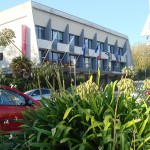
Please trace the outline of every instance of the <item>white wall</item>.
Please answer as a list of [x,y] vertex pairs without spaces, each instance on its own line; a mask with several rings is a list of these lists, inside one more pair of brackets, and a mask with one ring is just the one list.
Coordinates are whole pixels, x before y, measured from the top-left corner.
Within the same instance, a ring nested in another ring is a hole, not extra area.
[[[0,14],[0,31],[1,31],[5,28],[12,29],[15,33],[16,38],[14,40],[15,45],[21,50],[22,50],[22,25],[28,26],[27,27],[27,57],[29,57],[33,62],[38,63],[39,63],[39,53],[37,45],[36,37],[35,33],[35,29],[33,19],[32,13],[31,4],[32,3],[28,2],[10,9],[1,13]],[[0,61],[0,67],[7,68],[5,67],[9,67],[9,63],[13,60],[12,59],[20,55],[23,55],[11,44],[5,48],[3,47],[0,48],[0,52],[3,52],[4,60],[2,61]]]

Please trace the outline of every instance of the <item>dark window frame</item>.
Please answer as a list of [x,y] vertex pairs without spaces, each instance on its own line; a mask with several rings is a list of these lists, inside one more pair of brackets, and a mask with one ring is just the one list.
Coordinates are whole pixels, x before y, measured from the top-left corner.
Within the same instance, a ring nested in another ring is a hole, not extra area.
[[102,42],[100,42],[100,50],[101,52],[105,52],[104,43]]
[[36,35],[38,39],[45,39],[45,32],[46,28],[42,26],[36,25],[35,29],[36,27]]
[[[61,31],[59,31],[52,29],[51,32],[51,39],[53,40],[55,36],[56,36],[55,40],[60,43],[61,43],[65,42],[63,40],[63,34],[65,34]],[[57,32],[57,36],[56,34]],[[61,37],[61,38],[60,39],[60,37]]]

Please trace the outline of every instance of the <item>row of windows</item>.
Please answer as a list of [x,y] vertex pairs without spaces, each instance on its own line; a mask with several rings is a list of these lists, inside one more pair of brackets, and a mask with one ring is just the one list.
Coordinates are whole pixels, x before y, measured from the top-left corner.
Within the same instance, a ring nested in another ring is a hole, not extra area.
[[[63,37],[64,35],[64,33],[60,31],[54,30],[52,30],[51,35],[52,40],[55,40],[60,43],[64,43]],[[100,47],[100,51],[104,52],[108,52],[107,51],[113,54],[115,54],[115,49],[114,45],[108,45],[108,49],[106,49],[104,48],[104,44],[103,42],[99,42],[98,40],[97,45],[101,46]],[[45,39],[45,28],[46,27],[36,26],[36,32],[37,38],[41,39]],[[79,41],[79,36],[71,34],[69,34],[69,41],[71,45],[80,46]],[[93,40],[92,39],[84,38],[84,44],[86,44],[86,47],[90,49],[94,49],[93,42]],[[123,48],[117,48],[119,49],[118,54],[122,56],[123,56],[125,52],[124,52]]]
[[[125,67],[126,63],[118,63],[114,61],[111,62],[111,66],[108,65],[108,61],[106,60],[102,60],[102,66],[101,64],[102,70],[106,71],[119,71],[119,72]],[[112,70],[110,70],[110,69],[111,69]]]
[[[51,62],[53,62],[57,64],[63,63],[70,63],[67,65],[69,65],[73,66],[74,64],[74,59],[77,60],[76,65],[77,68],[80,68],[80,61],[79,56],[71,55],[69,55],[69,59],[65,62],[64,59],[64,54],[62,53],[57,53],[54,52],[50,53]],[[118,63],[115,61],[111,61],[111,71],[120,71],[124,66],[125,68],[125,63]],[[93,69],[94,61],[94,59],[93,58],[85,57],[84,62],[84,68],[89,69]],[[108,60],[104,59],[100,60],[102,61],[98,60],[98,67],[102,67],[102,70],[107,71],[108,71],[109,67],[108,66]],[[44,50],[41,50],[41,54],[42,52]]]

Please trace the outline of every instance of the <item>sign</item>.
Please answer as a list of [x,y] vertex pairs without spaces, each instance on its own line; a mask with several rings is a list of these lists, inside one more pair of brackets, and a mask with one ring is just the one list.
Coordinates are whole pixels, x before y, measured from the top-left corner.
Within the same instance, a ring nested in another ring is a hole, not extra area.
[[27,54],[27,26],[23,25],[22,26],[22,55],[26,56]]

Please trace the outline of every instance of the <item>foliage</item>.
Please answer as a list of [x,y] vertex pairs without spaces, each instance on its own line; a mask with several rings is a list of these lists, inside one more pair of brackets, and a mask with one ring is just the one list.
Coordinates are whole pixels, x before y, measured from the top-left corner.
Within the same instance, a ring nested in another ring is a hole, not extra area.
[[25,56],[19,56],[15,58],[14,58],[10,64],[10,68],[11,68],[15,77],[20,77],[26,79],[28,79],[30,77],[30,73],[32,68],[33,63]]
[[1,68],[0,69],[0,84],[5,81],[5,73],[3,72]]
[[89,95],[89,94],[93,93],[91,94],[97,93],[99,88],[98,87],[96,84],[96,82],[95,84],[92,80],[93,77],[91,76],[89,80],[86,82],[78,86],[76,89],[77,94],[83,99],[86,99]]
[[135,68],[138,70],[142,70],[148,68],[150,68],[150,58],[149,60],[150,56],[150,47],[145,44],[143,44],[137,43],[139,44],[134,44],[136,45],[132,46],[132,54],[134,62]]
[[12,29],[5,29],[7,28],[3,29],[4,30],[0,31],[0,46],[6,46],[15,41],[12,40],[15,38],[15,34],[14,31],[10,30]]
[[131,50],[132,48],[132,55],[133,57],[134,65],[136,72],[136,79],[140,80],[145,78],[146,75],[148,77],[150,74],[150,58],[149,60],[150,56],[150,47],[145,44],[137,43],[139,44],[134,44],[136,45],[132,46]]
[[146,79],[144,80],[143,89],[148,90],[150,90],[150,79]]
[[122,73],[125,74],[126,77],[131,77],[132,79],[135,75],[135,71],[133,67],[134,66],[128,66],[130,67],[125,67],[122,69]]
[[77,85],[81,85],[80,84],[85,82],[86,80],[85,76],[82,74],[80,74],[76,76],[76,79]]
[[31,76],[33,81],[34,82],[35,82],[37,87],[39,86],[38,81],[39,79],[40,83],[41,88],[42,87],[46,87],[48,86],[45,79],[46,79],[52,84],[54,88],[57,88],[58,87],[57,80],[57,73],[59,72],[59,68],[58,68],[57,64],[53,63],[52,64],[48,63],[46,63],[42,65],[39,64],[33,67],[32,70]]
[[[28,149],[32,150],[37,149],[43,149],[57,150],[61,149],[70,150],[95,150],[99,149],[104,150],[119,150],[130,149],[134,150],[145,149],[150,149],[150,107],[144,102],[147,100],[143,99],[140,103],[136,103],[136,98],[132,98],[126,91],[126,90],[122,93],[119,92],[117,97],[114,96],[114,92],[117,82],[111,83],[107,85],[103,91],[98,89],[99,85],[92,82],[92,76],[87,82],[82,84],[76,89],[72,86],[72,93],[67,92],[63,89],[60,90],[60,93],[56,92],[50,85],[52,92],[51,99],[43,99],[41,102],[42,107],[37,107],[37,111],[30,109],[24,112],[24,118],[22,127],[24,132],[20,133],[15,137],[13,139],[16,145],[14,149],[18,150],[24,149]],[[59,75],[57,78],[59,79]],[[61,85],[58,87],[62,87]]]
[[118,90],[120,91],[124,91],[126,93],[130,94],[135,90],[134,81],[132,79],[128,78],[121,78],[121,79],[117,84]]

